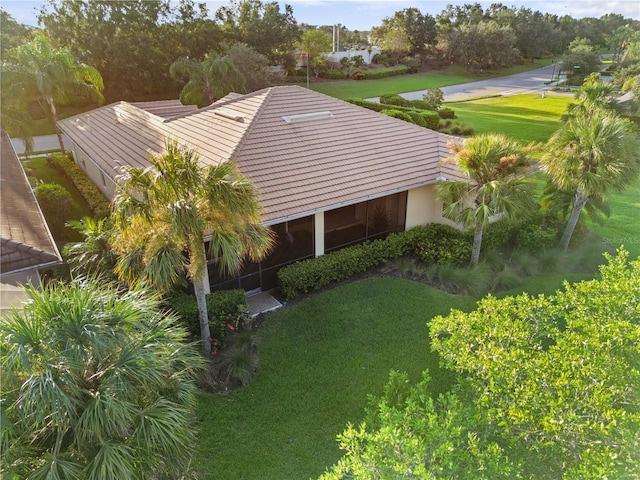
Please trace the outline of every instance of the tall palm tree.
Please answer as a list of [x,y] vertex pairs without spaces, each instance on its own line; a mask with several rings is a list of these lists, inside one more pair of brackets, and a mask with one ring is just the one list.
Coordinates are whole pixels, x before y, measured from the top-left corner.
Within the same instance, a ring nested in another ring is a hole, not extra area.
[[547,152],[541,159],[542,170],[549,175],[550,182],[561,191],[571,191],[574,195],[571,213],[560,243],[561,247],[566,250],[583,209],[590,199],[606,200],[607,194],[611,189],[622,189],[636,178],[640,169],[640,145],[637,129],[628,121],[606,110],[595,108],[587,113],[579,113],[569,118],[550,138],[546,147]]
[[226,56],[221,56],[214,52],[210,52],[201,63],[183,56],[170,65],[170,74],[175,78],[189,78],[180,94],[180,101],[185,104],[195,104],[199,107],[209,105],[230,92],[245,93],[246,89],[244,76],[240,73],[231,59]]
[[[222,273],[237,273],[245,257],[257,261],[265,255],[272,245],[271,230],[260,224],[260,208],[257,191],[231,161],[208,167],[200,167],[197,152],[170,141],[166,146],[166,154],[150,157],[152,167],[145,169],[130,169],[124,177],[114,202],[117,233],[114,242],[115,249],[122,255],[115,269],[120,278],[130,283],[140,280],[165,292],[180,282],[185,272],[193,283],[199,311],[203,354],[209,355],[211,350],[209,322],[205,298],[209,291],[207,253]],[[205,253],[205,238],[209,244]]]
[[[58,120],[58,112],[57,105],[67,103],[70,94],[79,95],[86,95],[96,102],[103,103],[102,91],[104,87],[102,78],[95,68],[78,62],[67,48],[55,49],[46,37],[40,36],[31,42],[16,48],[13,52],[13,60],[9,63],[2,63],[2,84],[7,96],[17,100],[22,107],[27,111],[29,103],[37,99],[55,124]],[[65,151],[61,134],[57,129],[57,134],[61,150]]]
[[476,265],[479,259],[484,228],[492,220],[502,220],[510,218],[526,210],[532,200],[531,185],[525,177],[531,162],[524,147],[514,140],[500,134],[483,134],[470,139],[463,144],[451,143],[449,146],[453,155],[448,161],[455,162],[462,172],[468,177],[468,181],[452,181],[440,183],[436,186],[439,199],[444,203],[443,215],[467,228],[475,231],[470,265]]
[[204,365],[195,345],[186,343],[187,334],[174,317],[161,310],[158,298],[148,292],[139,291],[122,293],[112,285],[90,281],[66,284],[58,283],[45,287],[41,293],[32,287],[26,289],[31,301],[21,310],[14,310],[0,324],[0,344],[2,348],[2,447],[0,473],[8,478],[73,480],[79,478],[106,480],[116,479],[175,478],[188,470],[194,440],[193,417],[196,404],[195,376]]

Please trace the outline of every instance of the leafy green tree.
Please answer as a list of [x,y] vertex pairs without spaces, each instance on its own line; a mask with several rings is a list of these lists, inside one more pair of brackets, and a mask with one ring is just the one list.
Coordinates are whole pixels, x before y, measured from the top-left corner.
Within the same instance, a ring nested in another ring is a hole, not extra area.
[[615,113],[620,111],[618,100],[616,86],[611,82],[604,82],[600,77],[600,73],[591,73],[585,80],[574,96],[574,101],[567,106],[567,115],[562,119],[578,114],[589,115],[599,109],[607,110]]
[[567,75],[568,82],[573,85],[581,85],[586,77],[592,73],[601,71],[601,61],[596,48],[585,38],[577,38],[570,43],[562,60],[561,71]]
[[[2,64],[2,82],[4,93],[9,97],[13,97],[26,111],[29,103],[35,99],[39,100],[46,112],[54,122],[58,122],[58,114],[57,105],[67,103],[70,95],[84,95],[99,102],[103,100],[102,94],[103,86],[102,78],[95,68],[78,62],[68,49],[55,49],[46,37],[40,36],[31,42],[16,48],[13,53],[13,58],[11,62]],[[65,152],[62,137],[58,130],[57,134],[61,150]]]
[[497,439],[511,459],[522,460],[524,478],[574,479],[634,478],[638,472],[640,413],[637,406],[640,401],[640,358],[637,353],[640,337],[640,259],[628,263],[626,252],[621,251],[616,257],[607,256],[608,264],[601,267],[601,278],[572,285],[566,284],[565,289],[549,297],[524,295],[499,299],[488,297],[479,302],[477,309],[470,313],[454,311],[446,317],[436,317],[430,324],[432,348],[440,354],[445,366],[456,371],[465,378],[462,388],[467,390],[480,414],[477,427],[490,426],[496,428]]
[[267,57],[272,64],[277,64],[283,56],[292,54],[300,36],[300,30],[294,17],[292,6],[284,4],[284,11],[281,13],[279,3],[275,1],[263,2],[259,0],[232,0],[228,6],[221,7],[216,13],[216,18],[221,24],[223,30],[233,41],[245,43]]
[[84,277],[99,278],[111,281],[116,279],[114,271],[117,260],[117,255],[113,249],[111,243],[114,235],[114,231],[111,219],[107,218],[96,220],[90,217],[84,217],[81,221],[69,221],[69,226],[79,232],[84,239],[80,242],[66,244],[63,250],[63,254],[73,276],[78,277]]
[[[114,201],[117,234],[114,240],[114,248],[121,256],[115,269],[120,278],[131,284],[141,282],[165,292],[181,282],[185,272],[193,284],[198,305],[203,353],[207,356],[211,353],[209,321],[205,297],[209,292],[207,256],[222,273],[236,273],[246,257],[256,262],[265,255],[272,243],[270,230],[260,224],[260,209],[257,190],[246,178],[241,176],[236,166],[228,161],[214,166],[202,167],[196,151],[167,142],[165,154],[150,157],[151,168],[131,168],[125,176]],[[205,239],[209,250],[205,250]]]
[[[385,50],[394,51],[405,51],[412,55],[420,54],[421,55],[428,53],[434,47],[436,43],[437,32],[435,19],[430,14],[423,14],[416,8],[412,7],[395,12],[393,16],[384,18],[381,25],[372,29],[372,35],[377,43],[383,45]],[[403,39],[400,45],[397,39]]]
[[430,110],[438,110],[441,106],[444,100],[444,94],[440,88],[428,88],[425,94],[423,94],[422,100],[428,103]]
[[178,59],[170,66],[170,73],[175,78],[189,78],[180,94],[180,101],[185,104],[195,104],[201,107],[209,105],[230,92],[245,93],[246,89],[244,76],[238,71],[232,59],[226,56],[221,56],[212,51],[200,62],[184,57]]
[[254,49],[245,44],[237,43],[229,46],[224,45],[224,55],[232,60],[237,69],[245,79],[247,92],[253,92],[277,84],[281,81],[281,76],[270,69],[267,57],[259,53]]
[[9,57],[10,51],[19,46],[33,40],[34,29],[19,23],[7,12],[2,8],[0,6],[0,59],[3,61],[7,61]]
[[531,183],[527,181],[526,176],[530,162],[525,150],[517,141],[498,134],[484,134],[472,138],[462,144],[451,143],[450,148],[453,155],[448,160],[455,163],[468,179],[467,181],[448,181],[437,184],[438,197],[444,204],[443,215],[467,228],[474,230],[474,239],[470,265],[476,265],[479,260],[484,229],[492,221],[511,218],[526,211],[532,202]]
[[545,153],[540,162],[543,171],[549,176],[549,180],[558,190],[572,192],[574,196],[572,211],[560,243],[562,248],[566,251],[583,209],[588,201],[593,198],[603,201],[611,190],[621,190],[636,178],[640,169],[640,147],[637,130],[630,122],[606,110],[596,108],[588,113],[582,113],[570,116],[552,136],[547,143]]
[[161,309],[158,298],[141,291],[123,293],[111,285],[86,281],[45,286],[41,293],[31,286],[26,290],[31,301],[20,310],[14,310],[0,324],[2,355],[2,447],[0,473],[8,478],[75,480],[79,478],[110,480],[114,479],[179,478],[187,471],[195,438],[193,420],[196,403],[194,377],[203,364],[195,346],[185,343],[187,336],[175,317]]

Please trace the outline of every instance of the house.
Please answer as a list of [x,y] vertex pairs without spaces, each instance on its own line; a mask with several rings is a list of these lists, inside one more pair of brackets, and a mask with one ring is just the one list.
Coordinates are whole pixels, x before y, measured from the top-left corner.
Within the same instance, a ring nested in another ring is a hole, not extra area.
[[174,102],[136,103],[118,102],[59,122],[59,127],[71,140],[76,161],[109,199],[114,195],[117,175],[126,166],[148,166],[148,152],[162,152],[166,139],[173,139],[196,150],[205,164],[214,164],[229,159],[237,163],[240,169],[257,187],[263,209],[263,223],[272,227],[277,237],[277,246],[263,262],[247,264],[236,278],[223,278],[210,271],[210,283],[213,288],[240,287],[248,291],[276,286],[276,274],[279,269],[292,262],[321,255],[343,247],[430,222],[442,222],[441,206],[436,199],[434,184],[449,178],[462,178],[454,166],[440,163],[449,153],[447,144],[451,137],[296,86],[277,86],[244,95],[230,94],[209,106],[197,109]]
[[62,263],[62,259],[32,190],[25,172],[18,158],[7,133],[3,129],[1,133],[0,168],[0,307],[3,311],[18,306],[27,299],[24,288],[26,284],[40,285],[42,270],[49,269]]

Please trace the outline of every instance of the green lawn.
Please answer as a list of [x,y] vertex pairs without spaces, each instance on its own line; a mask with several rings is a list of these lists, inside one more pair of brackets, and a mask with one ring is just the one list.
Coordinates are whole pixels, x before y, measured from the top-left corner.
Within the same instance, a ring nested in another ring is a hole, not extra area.
[[[37,157],[22,161],[23,166],[28,176],[32,176],[45,183],[55,183],[61,185],[71,194],[73,201],[73,205],[69,216],[69,220],[79,220],[85,216],[91,216],[92,214],[84,199],[73,183],[55,169],[48,165],[45,157]],[[81,241],[82,237],[78,232],[70,228],[65,228],[64,235],[62,238],[55,238],[60,250],[64,244],[71,241]]]
[[460,103],[456,102],[448,106],[454,109],[460,120],[472,126],[476,133],[500,132],[526,142],[545,142],[558,127],[561,115],[565,112],[567,104],[572,100],[572,96],[548,94],[543,98],[538,94],[521,94]]
[[375,80],[365,80],[357,81],[351,80],[311,83],[310,88],[315,91],[340,99],[377,97],[382,95],[403,93],[458,84],[518,73],[542,67],[549,64],[551,60],[545,59],[532,63],[528,63],[507,69],[498,70],[489,75],[477,76],[471,75],[459,67],[453,67],[443,70],[437,70],[415,74],[403,75]]
[[429,352],[427,322],[434,315],[447,314],[452,307],[471,310],[475,299],[447,294],[424,285],[398,279],[367,279],[338,288],[299,302],[271,315],[259,329],[260,374],[250,386],[228,395],[202,396],[199,413],[200,429],[197,464],[205,479],[304,479],[317,476],[339,459],[340,453],[335,438],[345,427],[347,422],[358,422],[362,417],[368,393],[380,394],[391,368],[406,370],[417,381],[422,370],[429,367],[434,378],[434,392],[446,390],[450,385],[450,378],[439,370],[436,356]]

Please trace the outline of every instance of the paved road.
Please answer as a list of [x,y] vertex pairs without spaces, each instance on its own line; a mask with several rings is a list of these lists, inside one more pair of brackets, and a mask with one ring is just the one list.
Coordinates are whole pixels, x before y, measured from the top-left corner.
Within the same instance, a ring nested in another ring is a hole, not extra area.
[[[37,136],[33,137],[34,144],[33,151],[38,152],[52,150],[60,148],[57,135],[45,135],[43,136]],[[12,138],[11,141],[14,148],[17,154],[22,154],[25,150],[25,146],[23,140],[20,138]],[[67,149],[71,148],[71,144],[67,137],[63,135],[63,141]]]
[[[459,100],[461,99],[478,97],[488,95],[512,95],[526,93],[545,92],[549,90],[549,86],[544,83],[550,81],[554,72],[554,66],[550,65],[539,69],[522,73],[456,85],[441,87],[443,92],[445,101]],[[402,93],[401,96],[409,100],[421,99],[426,90]],[[369,101],[379,101],[379,98],[370,98]]]

